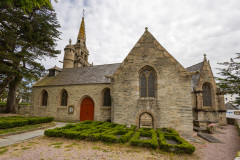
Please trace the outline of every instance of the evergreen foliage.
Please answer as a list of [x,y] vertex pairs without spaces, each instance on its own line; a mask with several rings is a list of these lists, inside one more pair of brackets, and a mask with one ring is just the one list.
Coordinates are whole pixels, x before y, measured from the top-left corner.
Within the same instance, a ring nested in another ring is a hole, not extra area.
[[[229,62],[217,63],[226,67],[222,69],[218,69],[221,71],[218,74],[222,77],[217,77],[218,82],[218,86],[226,93],[235,94],[233,93],[240,95],[240,63],[239,61],[240,57],[240,53],[236,53],[237,56],[235,58],[231,58]],[[234,103],[239,104],[240,104],[240,100],[238,100]]]
[[[61,52],[55,49],[56,45],[56,41],[59,39],[60,33],[57,29],[61,27],[60,26],[57,20],[55,11],[48,5],[44,5],[49,0],[41,0],[39,1],[33,1],[32,6],[25,6],[26,10],[22,9],[27,2],[30,4],[31,1],[10,1],[15,5],[11,5],[8,1],[1,2],[0,9],[1,12],[0,17],[0,85],[0,95],[8,85],[8,99],[7,112],[16,112],[14,107],[15,103],[17,88],[21,82],[23,78],[27,80],[37,80],[45,71],[44,67],[40,61],[47,57],[55,57]],[[16,3],[20,3],[19,7]]]

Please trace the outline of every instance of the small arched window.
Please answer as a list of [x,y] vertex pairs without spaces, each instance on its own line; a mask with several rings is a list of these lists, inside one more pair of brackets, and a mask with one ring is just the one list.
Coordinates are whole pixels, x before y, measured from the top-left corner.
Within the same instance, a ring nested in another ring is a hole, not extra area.
[[212,99],[211,88],[210,84],[206,83],[204,83],[202,88],[203,90],[202,96],[203,98],[203,106],[212,106]]
[[155,78],[152,70],[148,69],[146,69],[142,71],[140,75],[140,93],[141,97],[155,97]]
[[111,106],[111,102],[110,89],[106,89],[104,92],[103,105],[104,106]]
[[42,95],[42,103],[41,101],[42,106],[47,106],[48,94],[46,90],[43,90]]
[[61,106],[67,106],[68,95],[66,90],[65,89],[62,93],[61,98]]

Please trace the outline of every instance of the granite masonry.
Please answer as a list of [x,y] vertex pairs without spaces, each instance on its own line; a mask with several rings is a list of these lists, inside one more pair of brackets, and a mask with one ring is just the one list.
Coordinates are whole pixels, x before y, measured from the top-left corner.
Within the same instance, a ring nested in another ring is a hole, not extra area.
[[137,125],[139,127],[149,127],[156,128],[169,127],[181,132],[190,134],[193,130],[193,124],[204,127],[209,123],[215,123],[218,125],[226,125],[226,115],[223,94],[217,87],[212,73],[210,65],[205,56],[203,62],[192,66],[186,69],[160,44],[146,28],[144,33],[122,63],[102,65],[93,65],[88,62],[89,53],[86,46],[86,39],[84,21],[83,17],[81,24],[76,44],[72,45],[70,40],[69,44],[64,48],[65,53],[63,65],[63,69],[56,67],[49,69],[49,73],[33,85],[31,104],[29,112],[31,116],[53,116],[56,120],[79,121],[89,120],[104,121],[110,121],[114,123]]

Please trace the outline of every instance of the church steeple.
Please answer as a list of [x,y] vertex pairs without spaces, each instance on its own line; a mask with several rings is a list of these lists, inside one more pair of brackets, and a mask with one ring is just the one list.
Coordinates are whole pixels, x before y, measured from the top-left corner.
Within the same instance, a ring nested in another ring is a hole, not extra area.
[[89,51],[87,50],[86,43],[86,33],[85,29],[84,14],[84,9],[83,11],[83,15],[79,31],[77,38],[77,42],[74,46],[75,50],[74,67],[79,67],[88,66],[92,65],[88,62]]
[[79,33],[77,39],[78,40],[86,40],[85,27],[84,18],[83,16],[81,23],[80,30],[79,28]]

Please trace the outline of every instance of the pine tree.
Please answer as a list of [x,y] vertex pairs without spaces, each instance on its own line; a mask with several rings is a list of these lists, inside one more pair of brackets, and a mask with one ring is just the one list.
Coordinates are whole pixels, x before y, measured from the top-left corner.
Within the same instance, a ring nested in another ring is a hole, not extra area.
[[[235,58],[231,58],[229,62],[219,63],[218,64],[226,66],[226,68],[220,69],[219,68],[220,72],[218,74],[222,77],[217,77],[219,87],[225,92],[227,93],[234,94],[234,93],[240,95],[240,61],[239,63],[240,57],[240,53],[236,53],[237,55],[237,57]],[[239,104],[240,104],[240,101],[238,100],[234,103]]]
[[17,87],[21,82],[23,78],[37,80],[45,70],[44,66],[39,62],[43,59],[47,57],[56,57],[61,51],[55,50],[56,42],[59,39],[60,33],[57,29],[61,27],[60,26],[56,18],[56,14],[54,10],[47,6],[37,7],[33,7],[31,11],[22,9],[15,6],[13,6],[8,3],[2,3],[0,6],[1,15],[0,13],[0,75],[0,94],[8,84],[8,93],[7,108],[6,112],[16,112],[15,108],[16,108],[15,104]]

